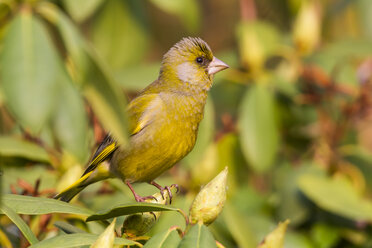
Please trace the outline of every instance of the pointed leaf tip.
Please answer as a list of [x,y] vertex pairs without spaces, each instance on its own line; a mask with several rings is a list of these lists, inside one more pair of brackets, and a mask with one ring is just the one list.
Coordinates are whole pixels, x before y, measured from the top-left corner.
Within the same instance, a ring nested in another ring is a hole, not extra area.
[[288,219],[283,222],[280,222],[275,230],[268,234],[257,248],[283,248],[285,234],[287,227],[290,222]]
[[99,237],[95,243],[90,246],[90,248],[97,248],[106,247],[108,248],[113,247],[114,244],[115,232],[116,217],[113,221],[105,230]]

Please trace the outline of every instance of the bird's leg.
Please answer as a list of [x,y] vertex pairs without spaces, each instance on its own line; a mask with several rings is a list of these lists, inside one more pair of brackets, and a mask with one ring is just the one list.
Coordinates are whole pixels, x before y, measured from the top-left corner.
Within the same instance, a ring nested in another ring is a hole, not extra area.
[[164,195],[163,191],[166,190],[167,190],[169,197],[170,198],[169,202],[171,205],[173,194],[172,196],[171,187],[175,187],[176,189],[176,193],[180,192],[179,191],[179,186],[176,184],[172,184],[171,186],[167,186],[163,187],[154,181],[150,181],[152,182],[148,183],[154,186],[159,189],[161,194],[164,200]]
[[143,202],[147,199],[155,199],[157,201],[156,197],[152,196],[152,195],[150,196],[142,197],[137,194],[134,190],[131,184],[127,181],[128,182],[125,182],[131,191],[134,196],[135,200],[138,202]]

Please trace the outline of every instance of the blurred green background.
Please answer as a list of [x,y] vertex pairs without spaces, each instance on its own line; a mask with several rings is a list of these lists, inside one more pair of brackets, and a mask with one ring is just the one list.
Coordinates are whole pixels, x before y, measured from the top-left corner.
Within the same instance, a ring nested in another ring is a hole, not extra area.
[[[229,64],[231,68],[216,75],[194,151],[158,180],[161,185],[178,183],[182,190],[174,199],[174,205],[187,211],[196,193],[227,165],[229,170],[227,203],[221,215],[209,228],[217,240],[227,247],[254,248],[280,221],[291,220],[285,239],[285,248],[372,247],[372,57],[372,3],[368,0],[229,0],[149,0],[62,0],[58,1],[18,0],[0,0],[0,144],[2,192],[46,197],[50,197],[80,177],[95,147],[109,130],[123,143],[127,141],[125,106],[139,91],[157,78],[163,54],[184,36],[199,36],[208,43],[217,57]],[[121,203],[133,201],[131,194],[124,184],[117,180],[111,180],[88,187],[73,202],[97,211]],[[102,232],[102,227],[66,216],[24,218],[40,240],[57,234],[54,221],[63,219],[96,233]],[[0,234],[8,237],[15,247],[27,247],[27,241],[14,230],[8,218],[0,215]],[[184,226],[184,220],[177,213],[164,213],[149,236],[175,225]],[[143,196],[157,191],[150,185],[139,184],[134,187]]]

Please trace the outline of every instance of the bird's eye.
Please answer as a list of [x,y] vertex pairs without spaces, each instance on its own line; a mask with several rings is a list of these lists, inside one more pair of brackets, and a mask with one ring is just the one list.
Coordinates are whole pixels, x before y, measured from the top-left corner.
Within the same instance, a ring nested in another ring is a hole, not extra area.
[[203,57],[197,57],[196,62],[200,64],[203,63]]

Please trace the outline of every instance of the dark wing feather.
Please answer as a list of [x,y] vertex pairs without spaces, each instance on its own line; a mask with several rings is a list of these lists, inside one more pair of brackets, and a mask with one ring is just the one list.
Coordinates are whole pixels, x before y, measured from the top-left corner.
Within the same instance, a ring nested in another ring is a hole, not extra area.
[[93,171],[100,163],[109,158],[110,158],[113,153],[118,147],[117,142],[108,134],[98,147],[94,155],[91,160],[91,161],[88,167],[85,171],[82,176],[83,176],[91,171]]

